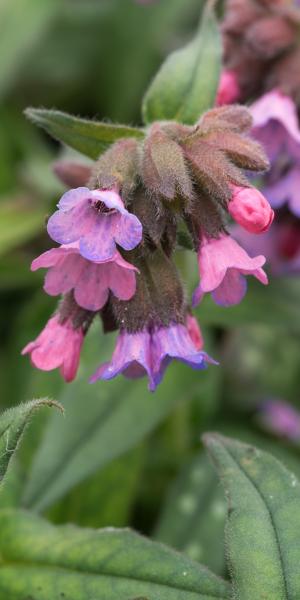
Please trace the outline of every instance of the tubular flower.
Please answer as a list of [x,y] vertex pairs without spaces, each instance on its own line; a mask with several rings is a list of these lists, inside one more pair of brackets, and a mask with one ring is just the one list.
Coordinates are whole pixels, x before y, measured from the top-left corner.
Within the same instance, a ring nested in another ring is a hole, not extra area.
[[193,306],[196,306],[202,299],[205,293],[211,292],[213,300],[218,304],[224,306],[228,306],[236,304],[240,302],[246,293],[246,284],[245,275],[252,275],[264,284],[268,283],[267,275],[261,267],[265,264],[265,256],[258,256],[251,258],[239,244],[228,235],[224,235],[217,239],[205,240],[201,242],[198,254],[198,260],[200,279],[200,283],[196,289],[193,296]]
[[48,371],[59,368],[62,376],[66,382],[70,382],[75,378],[78,368],[81,348],[83,343],[84,333],[81,327],[75,329],[69,320],[61,323],[58,316],[56,315],[50,319],[41,333],[35,340],[27,344],[21,353],[24,355],[30,353],[32,364],[40,370]]
[[49,295],[54,296],[74,291],[74,298],[79,306],[91,311],[98,311],[106,304],[110,291],[121,300],[128,300],[134,295],[136,287],[135,271],[137,271],[136,267],[125,261],[117,250],[113,256],[104,262],[91,262],[82,257],[79,253],[78,243],[75,243],[52,249],[44,253],[34,260],[31,267],[32,271],[42,268],[49,268],[45,280],[44,289]]
[[300,438],[300,413],[290,404],[281,400],[271,399],[261,403],[263,404],[259,407],[258,418],[262,426],[270,432],[280,437],[286,438],[295,442],[299,442]]
[[175,359],[185,363],[195,369],[205,369],[208,362],[216,364],[207,354],[199,350],[192,340],[187,328],[180,324],[170,324],[170,327],[162,327],[154,332],[146,330],[131,334],[121,330],[111,361],[101,366],[91,378],[91,382],[101,379],[107,380],[113,378],[122,373],[129,378],[136,378],[147,374],[149,381],[149,390],[154,391],[162,379],[165,371],[170,362]]

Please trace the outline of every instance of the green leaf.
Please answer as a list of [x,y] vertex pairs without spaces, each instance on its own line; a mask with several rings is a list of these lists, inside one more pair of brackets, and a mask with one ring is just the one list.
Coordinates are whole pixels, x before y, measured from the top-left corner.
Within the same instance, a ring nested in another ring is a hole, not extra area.
[[207,458],[202,451],[194,457],[190,463],[184,465],[181,472],[171,488],[165,503],[155,534],[155,539],[167,544],[183,552],[192,559],[200,561],[222,576],[225,564],[223,537],[226,509],[226,505],[223,492]]
[[0,416],[0,484],[5,475],[11,459],[16,451],[26,425],[30,419],[33,412],[41,406],[55,406],[60,409],[60,406],[53,401],[46,399],[39,400],[34,400],[25,404],[22,404],[6,411]]
[[1,597],[11,600],[27,600],[32,597],[41,600],[93,600],[119,600],[142,597],[148,600],[209,600],[229,598],[229,585],[199,565],[161,545],[150,541],[128,530],[115,530],[111,528],[102,530],[79,529],[73,526],[56,527],[37,517],[25,512],[3,511],[0,515],[0,587]]
[[143,139],[144,135],[143,130],[137,128],[126,126],[100,122],[79,118],[60,111],[29,108],[25,111],[26,116],[37,125],[45,129],[51,136],[83,154],[95,159],[113,143],[122,138],[132,138]]
[[93,337],[92,331],[89,339],[90,347],[86,360],[86,367],[82,361],[82,378],[68,386],[59,400],[66,410],[66,418],[62,420],[51,414],[40,448],[35,456],[24,497],[25,505],[40,511],[45,509],[90,475],[130,449],[135,446],[167,416],[180,401],[189,401],[197,394],[201,395],[202,386],[205,386],[209,372],[190,371],[185,365],[177,364],[170,365],[163,382],[153,395],[148,392],[145,378],[130,382],[121,376],[110,382],[99,382],[93,385],[88,384],[88,375],[92,373],[95,356],[98,365],[110,355],[112,345],[108,339],[101,355],[99,348],[98,336]]
[[220,70],[221,60],[221,47],[220,36],[213,10],[213,2],[209,1],[204,10],[199,29],[194,39],[186,46],[170,55],[160,69],[146,94],[143,104],[143,116],[146,124],[156,120],[175,120],[188,124],[193,124],[198,120],[202,113],[214,105]]
[[33,51],[35,44],[39,41],[58,12],[60,3],[56,0],[18,0],[18,6],[10,0],[1,0],[0,7],[0,50],[1,60],[0,83],[0,97],[5,92],[29,54]]
[[17,200],[9,201],[8,200],[0,202],[0,255],[4,255],[14,248],[30,240],[37,232],[41,231],[45,218],[45,212],[38,208],[29,207],[26,202]]
[[214,434],[207,434],[203,438],[224,485],[229,505],[229,512],[226,530],[227,551],[233,583],[234,598],[240,600],[297,600],[300,596],[300,579],[299,574],[300,552],[299,538],[300,522],[300,484],[293,473],[288,471],[274,457],[251,446]]

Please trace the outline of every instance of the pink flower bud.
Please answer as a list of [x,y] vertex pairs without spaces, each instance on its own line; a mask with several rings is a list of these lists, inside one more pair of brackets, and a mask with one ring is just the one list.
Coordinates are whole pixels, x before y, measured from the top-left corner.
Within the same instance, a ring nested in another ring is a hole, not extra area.
[[186,322],[186,326],[190,337],[196,349],[200,351],[203,348],[204,344],[202,333],[198,324],[197,320],[193,315],[189,314],[187,316]]
[[228,70],[224,70],[221,74],[221,76],[217,93],[216,104],[217,106],[221,106],[230,104],[234,103],[238,101],[240,97],[240,89],[238,81],[237,76],[233,71]]
[[234,220],[246,230],[251,233],[259,234],[268,230],[274,219],[274,212],[266,199],[261,192],[254,188],[232,186],[233,195],[228,207],[229,212]]

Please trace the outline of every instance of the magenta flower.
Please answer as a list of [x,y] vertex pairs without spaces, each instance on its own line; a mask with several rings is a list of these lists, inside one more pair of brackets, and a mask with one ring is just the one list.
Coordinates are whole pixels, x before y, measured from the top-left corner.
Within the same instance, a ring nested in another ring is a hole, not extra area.
[[36,340],[27,344],[22,351],[22,355],[31,354],[31,361],[35,367],[45,371],[49,371],[60,367],[61,373],[66,382],[72,381],[75,377],[78,369],[81,347],[83,342],[84,336],[82,329],[74,329],[70,321],[60,323],[57,314],[48,321],[45,327]]
[[48,232],[52,239],[61,244],[67,244],[79,241],[79,253],[85,258],[92,261],[106,261],[112,258],[116,252],[116,244],[127,250],[131,250],[139,244],[142,238],[142,226],[138,218],[127,211],[120,196],[113,190],[90,190],[84,186],[79,188],[70,190],[63,195],[58,205],[59,210],[49,219],[47,227]]
[[205,369],[208,363],[218,364],[205,353],[197,349],[186,327],[181,324],[174,324],[167,327],[162,327],[151,332],[146,330],[135,333],[120,332],[111,361],[100,366],[91,379],[92,383],[99,379],[110,380],[121,373],[130,379],[148,375],[149,381],[149,390],[154,391],[162,379],[166,368],[173,359],[186,363],[194,369]]
[[258,256],[251,258],[239,244],[232,238],[228,235],[222,235],[217,239],[211,238],[202,240],[198,253],[198,262],[200,278],[200,282],[193,295],[193,306],[198,305],[205,293],[211,292],[213,300],[218,304],[225,306],[229,306],[240,303],[245,294],[247,287],[245,275],[252,275],[264,284],[268,283],[267,275],[262,268],[266,260],[264,256]]
[[268,230],[274,219],[274,212],[270,205],[261,192],[254,188],[246,187],[239,187],[232,184],[233,193],[232,198],[228,205],[228,209],[233,219],[245,229],[251,233],[259,234]]
[[121,300],[128,300],[134,295],[136,288],[135,267],[123,259],[118,251],[107,261],[100,263],[88,261],[79,254],[79,243],[74,243],[47,251],[33,261],[31,267],[32,271],[42,268],[49,268],[45,281],[44,288],[47,293],[52,296],[63,294],[73,290],[75,299],[78,305],[90,311],[98,311],[106,304],[110,291]]
[[293,441],[300,441],[300,413],[292,406],[286,402],[274,399],[266,401],[262,404],[259,410],[259,419],[262,425],[269,431],[281,437],[287,438]]
[[221,75],[217,92],[216,103],[217,106],[221,106],[231,104],[236,102],[239,100],[241,92],[237,76],[233,71],[229,70],[224,70]]

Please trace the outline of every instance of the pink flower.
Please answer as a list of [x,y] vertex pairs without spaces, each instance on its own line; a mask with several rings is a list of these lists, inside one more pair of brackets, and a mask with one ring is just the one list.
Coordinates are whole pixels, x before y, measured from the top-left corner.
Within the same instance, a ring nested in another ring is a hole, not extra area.
[[187,330],[194,345],[197,350],[202,350],[204,343],[202,333],[197,320],[193,315],[189,314],[187,315],[186,324]]
[[242,299],[246,292],[246,282],[245,275],[253,275],[264,284],[268,283],[267,275],[262,268],[266,260],[264,256],[258,256],[251,258],[236,241],[228,235],[222,235],[217,239],[211,238],[202,240],[198,253],[198,262],[200,278],[200,282],[193,295],[193,306],[196,306],[202,299],[204,293],[212,292],[212,297],[215,302],[223,306],[227,306],[238,304]]
[[82,329],[74,329],[70,321],[66,321],[60,324],[57,314],[50,319],[41,333],[35,340],[26,345],[21,355],[30,354],[33,365],[38,368],[45,371],[49,371],[59,367],[63,378],[68,382],[72,381],[75,377],[78,369],[81,347],[83,342],[84,336]]
[[92,383],[99,379],[110,380],[121,373],[130,379],[148,375],[149,381],[149,390],[153,392],[161,381],[168,365],[174,359],[180,360],[195,369],[206,369],[206,363],[216,363],[205,353],[199,350],[195,345],[186,327],[181,324],[173,324],[168,327],[162,327],[151,332],[146,329],[136,333],[120,332],[111,361],[100,366],[91,379]]
[[70,190],[63,195],[58,205],[59,210],[49,219],[47,227],[50,238],[61,244],[67,244],[78,241],[80,254],[85,258],[92,261],[105,261],[113,258],[116,252],[116,243],[126,250],[134,249],[140,242],[142,238],[142,226],[138,218],[127,211],[121,198],[114,190],[90,190],[84,186]]
[[34,271],[40,268],[49,268],[45,281],[44,288],[47,293],[52,296],[63,294],[73,290],[76,303],[83,308],[92,311],[98,311],[106,304],[110,291],[121,300],[128,300],[134,295],[136,288],[136,282],[135,275],[136,267],[125,261],[117,250],[111,258],[104,262],[91,262],[82,257],[79,253],[79,242],[49,250],[41,255],[32,262],[31,269]]
[[221,75],[217,92],[216,105],[219,106],[226,105],[234,103],[238,101],[240,97],[240,89],[237,76],[233,71],[228,70],[224,70]]
[[270,205],[261,192],[254,188],[246,187],[240,187],[232,185],[233,194],[228,206],[229,212],[234,220],[250,233],[258,234],[267,231],[272,223],[274,218],[274,212]]

